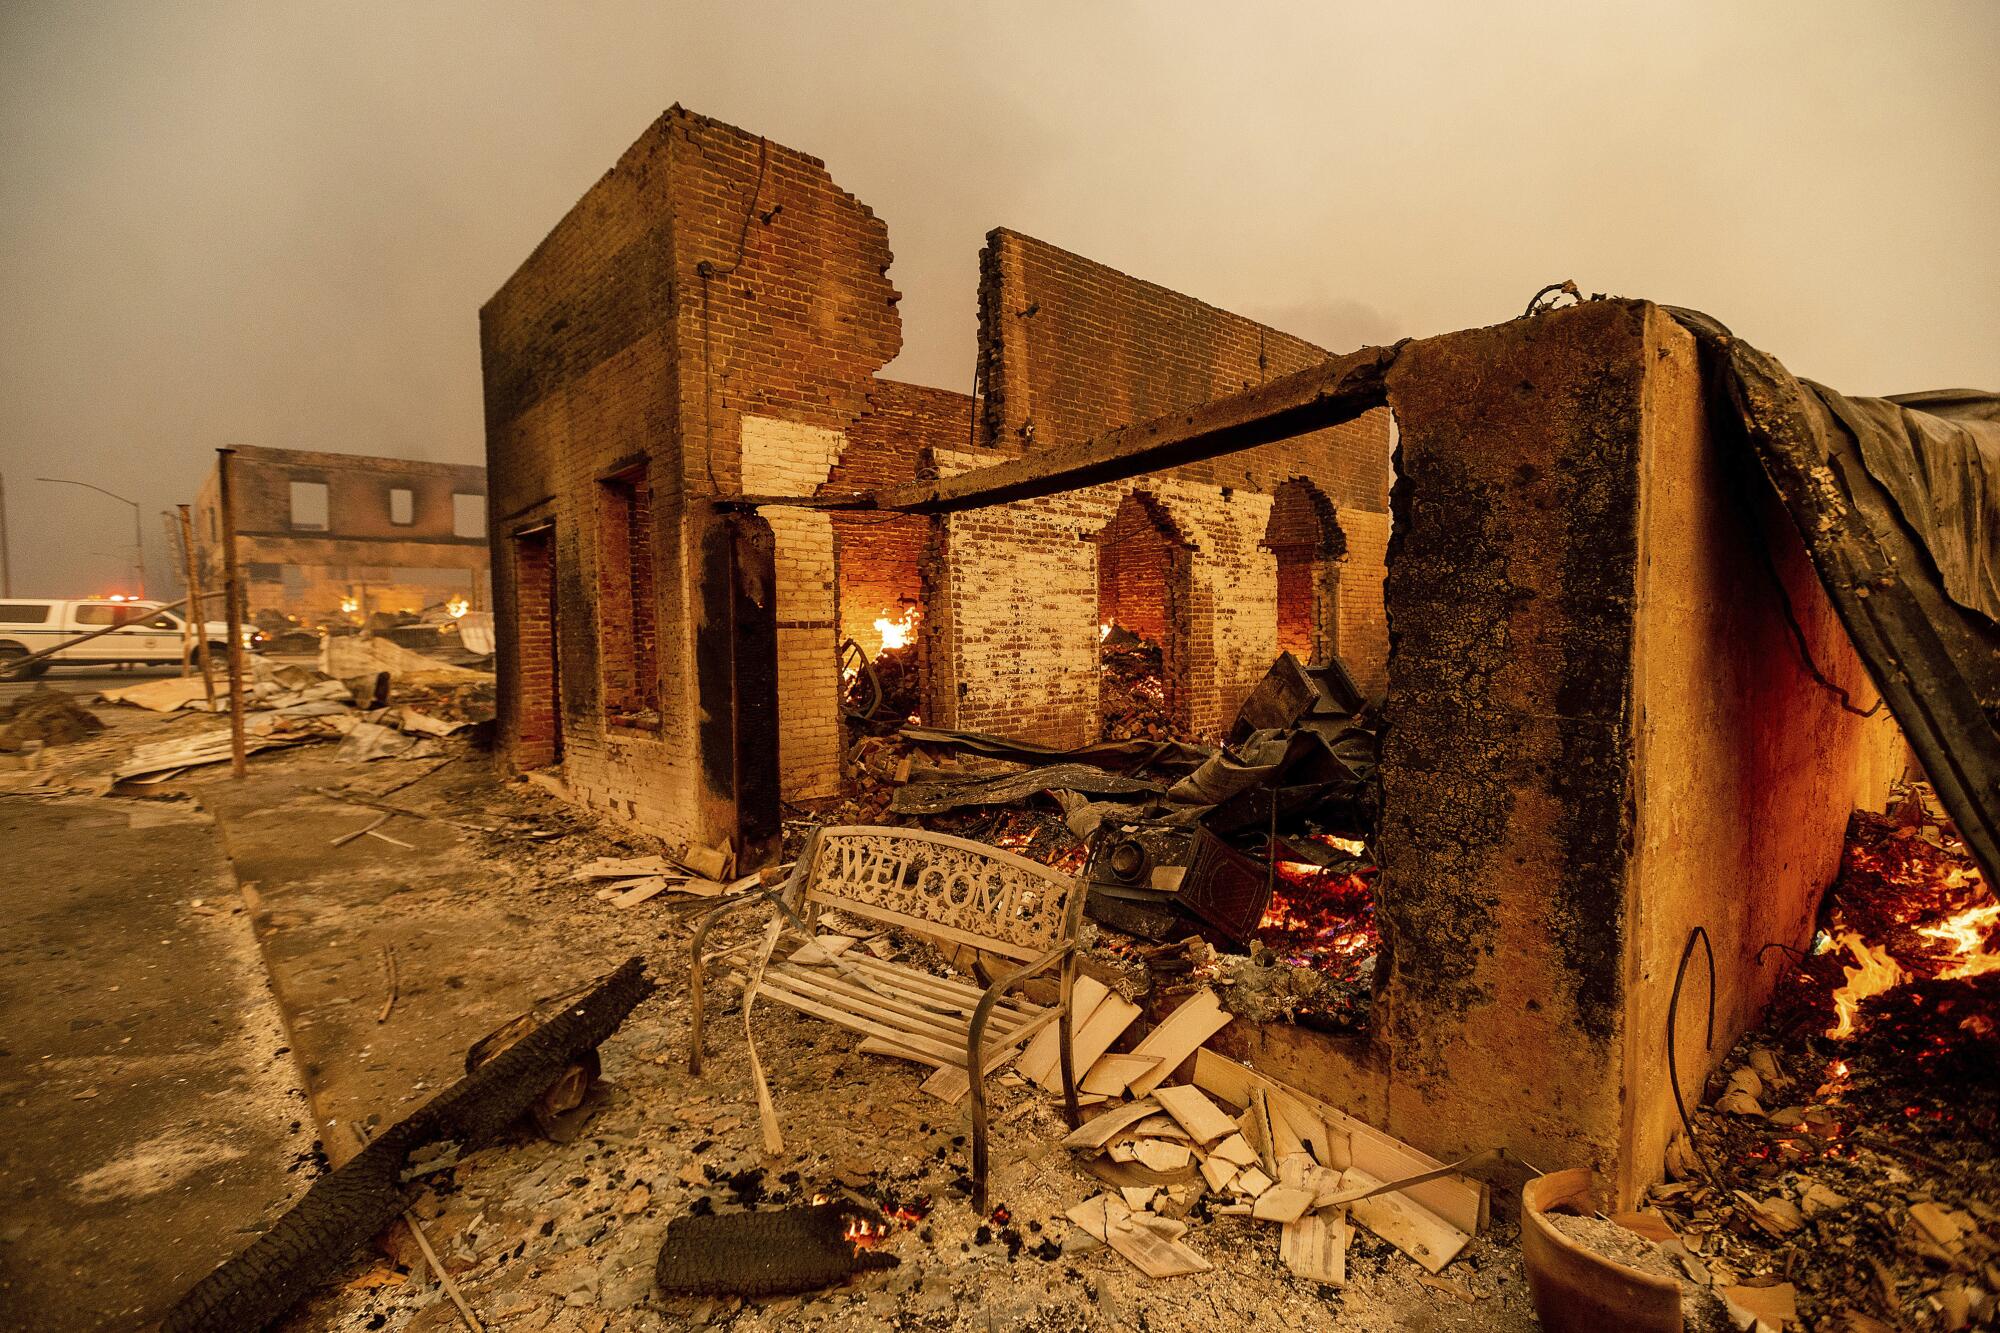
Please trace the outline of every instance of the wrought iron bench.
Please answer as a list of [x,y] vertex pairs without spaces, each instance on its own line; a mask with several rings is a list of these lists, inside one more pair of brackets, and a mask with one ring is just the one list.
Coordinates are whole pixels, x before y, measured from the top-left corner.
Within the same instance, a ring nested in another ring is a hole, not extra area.
[[[876,1047],[967,1074],[973,1127],[973,1207],[983,1215],[987,1206],[988,1128],[983,1077],[1038,1030],[1057,1022],[1066,1119],[1073,1128],[1078,1122],[1070,1005],[1085,889],[1081,881],[1017,855],[949,835],[889,827],[841,826],[816,830],[781,889],[755,892],[710,911],[693,934],[689,1071],[701,1073],[707,933],[725,913],[748,902],[764,902],[775,907],[754,959],[728,978],[744,989],[743,1018],[768,1151],[781,1148],[750,1026],[750,1008],[764,996],[874,1038]],[[781,939],[789,933],[808,943],[823,908],[965,946],[1020,964],[984,988],[879,959],[863,950],[829,957],[824,949],[770,961]],[[1060,963],[1059,997],[1053,1006],[1037,1006],[1008,993],[1017,983]]]

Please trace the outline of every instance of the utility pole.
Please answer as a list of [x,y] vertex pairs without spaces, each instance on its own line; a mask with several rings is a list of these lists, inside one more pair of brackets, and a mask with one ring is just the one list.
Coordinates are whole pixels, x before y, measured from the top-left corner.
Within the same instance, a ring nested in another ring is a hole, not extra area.
[[7,528],[4,477],[0,477],[0,597],[12,598],[11,565]]
[[228,634],[228,681],[230,704],[232,756],[232,776],[240,780],[247,776],[243,687],[242,588],[239,580],[232,469],[234,448],[218,448],[218,489],[224,563]]
[[206,601],[203,595],[201,566],[189,505],[181,504],[178,508],[189,595],[190,617],[196,636],[195,643],[202,674],[208,710],[212,714],[215,710],[215,690],[207,627]]
[[[167,540],[167,548],[170,555],[177,550],[180,554],[182,568],[189,563],[189,551],[183,539],[179,520],[173,510],[162,510],[161,515]],[[198,616],[191,615],[183,620],[181,639],[181,677],[186,678],[192,674],[195,626]],[[198,611],[201,605],[194,597],[194,590],[191,584],[184,589],[190,600],[190,606]]]
[[41,477],[36,480],[47,483],[75,485],[96,491],[131,507],[133,511],[135,544],[134,551],[134,568],[137,581],[137,594],[140,599],[145,599],[144,549],[142,519],[142,507],[136,502],[89,482]]

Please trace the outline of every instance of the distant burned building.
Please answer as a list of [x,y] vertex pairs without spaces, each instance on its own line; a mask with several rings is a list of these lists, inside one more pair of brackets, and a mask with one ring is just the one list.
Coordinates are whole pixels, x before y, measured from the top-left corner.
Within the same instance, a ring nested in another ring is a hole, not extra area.
[[[310,625],[364,623],[372,613],[418,613],[462,600],[477,608],[487,606],[490,590],[484,467],[312,451],[238,447],[234,460],[235,523],[249,612],[278,611]],[[216,476],[211,472],[197,500],[196,533],[214,586],[219,586],[222,529]]]

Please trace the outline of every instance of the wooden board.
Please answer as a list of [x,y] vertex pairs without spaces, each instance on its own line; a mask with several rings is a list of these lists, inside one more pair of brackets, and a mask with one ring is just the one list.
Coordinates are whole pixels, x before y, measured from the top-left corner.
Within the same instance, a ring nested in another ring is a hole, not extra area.
[[[1469,1244],[1470,1235],[1415,1204],[1401,1193],[1385,1193],[1346,1204],[1351,1219],[1404,1252],[1428,1271],[1435,1275]],[[1352,1167],[1342,1174],[1341,1191],[1367,1190],[1382,1183],[1378,1178]]]
[[1133,1054],[1156,1057],[1161,1062],[1156,1073],[1132,1084],[1133,1095],[1144,1095],[1161,1083],[1204,1043],[1230,1021],[1231,1017],[1223,1008],[1212,990],[1205,988],[1181,1004],[1134,1048]]
[[1207,1144],[1222,1139],[1235,1131],[1235,1123],[1199,1089],[1191,1085],[1162,1085],[1152,1089],[1153,1097],[1196,1143]]
[[[1028,1045],[1016,1066],[1017,1072],[1043,1088],[1060,1089],[1059,1036],[1057,1028],[1047,1029]],[[1076,1049],[1076,1038],[1097,1008],[1110,992],[1104,984],[1089,976],[1078,976],[1072,984],[1072,1051]],[[1077,1065],[1079,1074],[1084,1066]]]
[[1263,1191],[1257,1198],[1251,1215],[1258,1220],[1289,1223],[1304,1215],[1313,1203],[1313,1192],[1302,1188],[1280,1184]]
[[927,1065],[934,1069],[948,1066],[943,1065],[937,1057],[918,1053],[897,1045],[886,1038],[871,1036],[864,1038],[857,1048],[861,1053],[888,1057]]
[[[1247,1106],[1253,1085],[1279,1094],[1269,1101],[1274,1110],[1281,1110],[1294,1130],[1306,1137],[1311,1131],[1300,1126],[1320,1125],[1321,1139],[1331,1133],[1345,1146],[1343,1151],[1329,1155],[1349,1160],[1332,1160],[1315,1153],[1325,1165],[1343,1168],[1355,1166],[1380,1180],[1398,1179],[1442,1168],[1444,1163],[1319,1100],[1206,1049],[1197,1052],[1193,1083],[1231,1105]],[[1488,1205],[1485,1185],[1458,1175],[1410,1186],[1404,1193],[1407,1198],[1461,1232],[1475,1233],[1486,1224]]]
[[663,877],[652,877],[632,882],[610,900],[610,905],[619,908],[631,907],[644,902],[667,890],[671,881]]
[[1120,1198],[1107,1192],[1068,1209],[1066,1217],[1086,1233],[1104,1242],[1147,1276],[1156,1279],[1208,1271],[1211,1267],[1208,1261],[1178,1242],[1168,1239],[1136,1219]]
[[1346,1254],[1351,1234],[1351,1227],[1340,1209],[1306,1214],[1282,1227],[1280,1239],[1280,1258],[1291,1272],[1306,1279],[1334,1286],[1344,1285],[1346,1274]]
[[1183,1142],[1190,1142],[1190,1136],[1171,1116],[1161,1113],[1149,1117],[1132,1127],[1132,1133],[1136,1136],[1145,1136],[1165,1138]]
[[1121,1094],[1133,1080],[1154,1070],[1157,1064],[1155,1059],[1134,1054],[1109,1053],[1100,1057],[1079,1082],[1081,1091],[1111,1095]]
[[1176,1172],[1184,1169],[1189,1165],[1191,1154],[1186,1144],[1154,1139],[1142,1139],[1133,1144],[1136,1161],[1148,1169],[1161,1172]]
[[[1106,995],[1086,1023],[1074,1031],[1072,1042],[1074,1066],[1078,1071],[1090,1069],[1140,1013],[1138,1006],[1111,992]],[[1046,1091],[1060,1091],[1061,1084],[1059,1064],[1050,1069],[1045,1077],[1036,1080]]]
[[1211,1157],[1201,1162],[1201,1171],[1204,1179],[1211,1190],[1217,1193],[1223,1193],[1234,1180],[1237,1174],[1237,1167],[1219,1157]]
[[1255,1150],[1240,1133],[1232,1132],[1216,1143],[1211,1150],[1211,1155],[1239,1168],[1257,1165],[1260,1159]]
[[1100,1149],[1119,1133],[1159,1110],[1158,1104],[1150,1098],[1144,1098],[1129,1104],[1109,1110],[1093,1118],[1069,1133],[1061,1143],[1065,1148]]
[[839,934],[822,934],[802,945],[786,958],[788,963],[801,966],[823,965],[845,952],[857,942],[854,936]]
[[[955,1104],[970,1094],[970,1078],[964,1066],[946,1066],[938,1069],[920,1085],[920,1090],[951,1104]],[[985,1063],[985,1073],[990,1075],[1014,1058],[1019,1042],[1018,1037],[994,1049],[995,1043],[989,1042],[989,1054]]]

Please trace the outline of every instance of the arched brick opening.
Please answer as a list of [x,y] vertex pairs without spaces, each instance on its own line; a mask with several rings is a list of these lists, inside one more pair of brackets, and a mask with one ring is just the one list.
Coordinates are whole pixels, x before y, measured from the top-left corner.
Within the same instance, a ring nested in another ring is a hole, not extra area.
[[1189,684],[1193,545],[1157,498],[1144,490],[1126,494],[1110,521],[1091,538],[1098,548],[1098,618],[1108,667],[1117,654],[1127,654],[1111,683],[1100,675],[1100,731],[1110,735],[1120,730],[1120,715],[1128,710],[1112,694],[1131,674],[1140,657],[1158,652],[1157,687],[1143,680],[1137,682],[1136,704],[1154,703],[1169,728],[1180,734],[1190,730],[1191,695]]
[[1340,576],[1347,545],[1332,501],[1310,480],[1300,477],[1286,481],[1276,490],[1262,545],[1273,553],[1277,566],[1278,646],[1308,664],[1323,664],[1340,653]]

